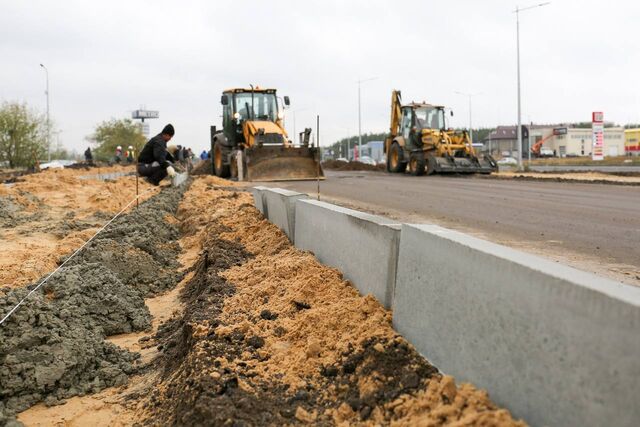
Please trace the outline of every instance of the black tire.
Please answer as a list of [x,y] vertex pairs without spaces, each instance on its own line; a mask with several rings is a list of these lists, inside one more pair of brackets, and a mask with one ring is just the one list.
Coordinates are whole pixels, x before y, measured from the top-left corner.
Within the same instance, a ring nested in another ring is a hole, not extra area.
[[214,167],[215,175],[222,178],[228,178],[230,175],[230,168],[228,164],[224,165],[224,159],[225,151],[222,145],[219,141],[214,142],[214,147],[212,155],[212,160]]
[[387,168],[388,172],[395,173],[402,173],[406,171],[407,162],[404,162],[403,150],[397,142],[393,142],[389,150],[387,157]]
[[435,171],[436,165],[436,160],[434,156],[430,154],[428,154],[426,160],[426,171],[425,171],[427,176],[432,175],[437,171]]
[[416,176],[420,176],[424,174],[426,165],[425,157],[423,152],[415,152],[410,155],[409,166],[409,171],[412,175]]

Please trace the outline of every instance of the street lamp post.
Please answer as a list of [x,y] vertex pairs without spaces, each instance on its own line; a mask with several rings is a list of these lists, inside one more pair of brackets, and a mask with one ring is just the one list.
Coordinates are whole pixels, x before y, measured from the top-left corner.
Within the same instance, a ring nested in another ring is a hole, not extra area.
[[49,99],[49,82],[48,69],[41,62],[40,66],[45,70],[46,76],[46,92],[47,108],[46,112],[47,116],[46,122],[47,130],[47,144],[48,158],[48,162],[52,161],[51,160],[51,154],[50,131],[50,122]]
[[473,145],[473,139],[472,118],[472,97],[475,96],[480,95],[480,93],[473,94],[456,91],[455,93],[461,95],[466,96],[468,97],[469,113],[469,130],[470,140]]
[[361,121],[361,84],[366,82],[378,79],[375,77],[373,78],[364,79],[359,79],[357,83],[358,83],[358,159],[361,155],[362,144]]
[[512,12],[516,14],[517,34],[517,110],[518,116],[516,133],[517,131],[518,147],[518,168],[522,171],[522,162],[523,158],[522,153],[522,137],[521,114],[521,90],[520,67],[520,48],[519,25],[519,13],[526,10],[544,6],[550,4],[550,1],[522,8],[516,7],[515,11]]

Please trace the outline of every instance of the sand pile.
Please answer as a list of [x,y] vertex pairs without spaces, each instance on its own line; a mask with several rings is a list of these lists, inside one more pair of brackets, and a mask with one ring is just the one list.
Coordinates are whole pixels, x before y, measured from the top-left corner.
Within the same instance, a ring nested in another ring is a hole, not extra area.
[[[0,185],[0,286],[7,285],[13,287],[27,284],[55,268],[57,259],[78,247],[130,201],[136,194],[135,177],[122,177],[114,181],[83,180],[78,177],[89,174],[133,171],[133,168],[112,167],[108,168],[92,168],[90,172],[83,170],[52,170],[26,176],[12,186]],[[152,187],[142,180],[138,183],[140,193],[147,191]],[[153,188],[141,198],[143,200],[158,192],[158,188]]]
[[451,377],[443,376],[391,328],[391,317],[371,295],[363,297],[335,270],[319,264],[312,255],[293,248],[282,232],[262,218],[252,206],[251,195],[245,192],[222,190],[206,178],[195,181],[181,208],[192,213],[183,230],[188,233],[191,224],[206,224],[206,233],[192,237],[204,247],[194,274],[182,293],[185,311],[162,327],[156,337],[164,356],[164,378],[145,404],[144,420],[145,424],[221,424],[245,421],[249,424],[354,424],[443,425],[447,424],[518,425],[506,410],[497,408],[484,393],[470,385],[457,386]]
[[[151,318],[143,298],[174,286],[183,275],[177,271],[179,266],[176,260],[180,249],[176,241],[180,234],[176,225],[164,219],[176,213],[182,189],[166,188],[163,192],[141,204],[138,209],[117,219],[108,229],[67,264],[38,291],[0,328],[0,419],[9,417],[39,401],[57,405],[70,396],[80,395],[125,383],[128,375],[137,370],[139,355],[123,350],[104,340],[110,335],[149,329]],[[0,291],[0,313],[4,314],[28,292],[27,288],[5,288]]]

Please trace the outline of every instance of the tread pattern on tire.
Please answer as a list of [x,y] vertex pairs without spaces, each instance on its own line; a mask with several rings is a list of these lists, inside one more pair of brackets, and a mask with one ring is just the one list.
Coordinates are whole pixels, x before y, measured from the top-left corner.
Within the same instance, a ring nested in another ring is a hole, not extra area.
[[387,158],[387,171],[393,173],[402,173],[406,170],[407,162],[399,161],[396,169],[392,168],[391,163],[391,159],[393,151],[398,151],[398,159],[402,158],[402,149],[398,143],[394,142],[391,146],[388,153]]
[[223,178],[229,178],[230,176],[230,167],[229,165],[225,165],[223,160],[220,170],[216,167],[216,158],[215,160],[216,153],[216,149],[219,149],[221,154],[219,155],[224,155],[224,152],[221,146],[221,142],[216,141],[214,145],[214,151],[212,160],[214,163],[214,169],[216,173],[216,176]]

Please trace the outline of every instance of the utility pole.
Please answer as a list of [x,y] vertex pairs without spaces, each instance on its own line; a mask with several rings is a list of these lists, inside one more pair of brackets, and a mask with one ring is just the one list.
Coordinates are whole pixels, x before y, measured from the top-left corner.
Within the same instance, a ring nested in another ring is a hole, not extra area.
[[516,14],[517,34],[517,112],[518,116],[517,121],[517,130],[516,128],[518,144],[518,169],[523,170],[522,163],[523,159],[522,152],[522,143],[521,108],[521,100],[520,55],[519,19],[519,13],[526,10],[544,6],[550,4],[550,2],[546,2],[522,8],[516,7],[515,11],[512,12]]
[[457,91],[454,93],[461,95],[466,96],[468,97],[469,119],[469,130],[470,140],[473,145],[473,138],[472,117],[472,97],[474,96],[481,95],[481,93],[471,94],[472,93],[467,93]]
[[358,141],[358,160],[361,156],[362,141],[361,122],[361,84],[366,82],[378,79],[375,76],[374,78],[370,78],[362,80],[363,79],[359,79],[357,83],[358,83],[358,136],[359,134]]
[[48,69],[41,62],[40,66],[45,70],[46,76],[46,92],[45,90],[46,98],[46,114],[47,140],[48,162],[52,161],[51,160],[51,154],[50,131],[50,114],[49,91],[49,82]]

